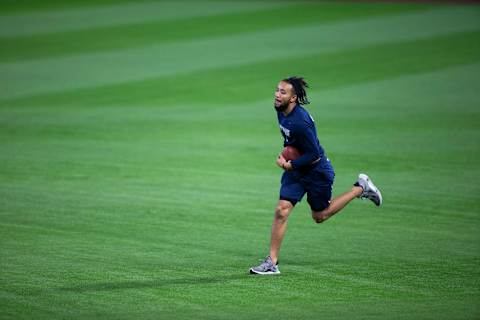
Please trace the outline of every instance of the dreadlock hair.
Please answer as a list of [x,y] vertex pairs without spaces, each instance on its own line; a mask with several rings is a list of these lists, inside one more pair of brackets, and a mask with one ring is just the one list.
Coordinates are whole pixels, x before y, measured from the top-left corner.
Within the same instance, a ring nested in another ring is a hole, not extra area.
[[291,84],[293,88],[294,92],[297,97],[297,102],[302,105],[308,104],[310,103],[307,97],[306,88],[308,88],[309,87],[303,77],[291,76],[291,77],[281,80],[283,81]]

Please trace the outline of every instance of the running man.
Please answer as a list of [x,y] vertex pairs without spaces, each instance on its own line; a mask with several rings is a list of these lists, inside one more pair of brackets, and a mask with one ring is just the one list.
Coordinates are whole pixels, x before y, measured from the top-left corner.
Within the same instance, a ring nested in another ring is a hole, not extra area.
[[322,223],[341,210],[351,201],[356,198],[363,198],[370,199],[379,207],[382,203],[382,195],[366,174],[360,174],[352,189],[335,198],[331,199],[333,182],[335,174],[331,164],[318,140],[316,129],[313,119],[307,111],[301,106],[309,103],[306,92],[308,85],[302,77],[291,77],[280,81],[276,89],[274,106],[276,110],[281,133],[284,139],[284,146],[292,146],[299,150],[301,155],[298,159],[288,161],[280,154],[277,160],[277,165],[284,170],[281,180],[281,184],[279,200],[275,210],[271,233],[270,254],[260,265],[250,269],[251,274],[267,275],[280,274],[278,266],[278,257],[282,241],[286,232],[287,220],[295,205],[307,194],[307,201],[310,206],[313,219],[317,223]]

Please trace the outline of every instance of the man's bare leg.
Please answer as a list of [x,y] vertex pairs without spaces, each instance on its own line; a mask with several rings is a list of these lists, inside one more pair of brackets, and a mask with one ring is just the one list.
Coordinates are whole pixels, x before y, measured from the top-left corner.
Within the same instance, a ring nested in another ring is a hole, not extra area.
[[363,188],[359,186],[354,186],[351,190],[343,194],[332,199],[330,204],[327,208],[322,211],[312,211],[312,217],[318,224],[323,222],[344,208],[349,202],[358,197],[362,194]]
[[272,260],[276,265],[281,245],[281,244],[285,234],[287,226],[287,220],[289,215],[294,207],[291,202],[284,200],[279,200],[275,212],[274,219],[272,225],[271,237],[270,252],[270,256]]
[[[277,264],[280,247],[286,231],[288,217],[293,209],[293,205],[288,201],[280,200],[275,210],[275,216],[272,225],[270,255],[258,266],[250,268],[250,273],[253,274],[267,275],[280,274]],[[318,223],[323,222],[344,208],[349,202],[358,197],[368,199],[375,203],[379,207],[382,203],[382,196],[380,191],[371,181],[368,176],[364,174],[360,174],[357,181],[351,190],[331,200],[329,207],[321,211],[312,211],[312,218]]]

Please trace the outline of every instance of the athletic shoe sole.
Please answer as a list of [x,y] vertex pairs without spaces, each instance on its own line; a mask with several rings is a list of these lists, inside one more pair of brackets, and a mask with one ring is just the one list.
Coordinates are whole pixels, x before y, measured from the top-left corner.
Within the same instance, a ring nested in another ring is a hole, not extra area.
[[270,271],[264,272],[256,271],[251,268],[250,270],[250,274],[263,275],[279,275],[280,273],[280,271],[274,272],[275,271]]

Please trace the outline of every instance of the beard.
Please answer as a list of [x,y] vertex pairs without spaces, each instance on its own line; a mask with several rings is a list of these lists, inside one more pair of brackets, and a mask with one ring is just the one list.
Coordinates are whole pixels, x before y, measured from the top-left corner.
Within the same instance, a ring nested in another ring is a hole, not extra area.
[[283,102],[278,106],[277,107],[274,101],[274,107],[276,111],[281,112],[285,111],[288,107],[288,102]]

